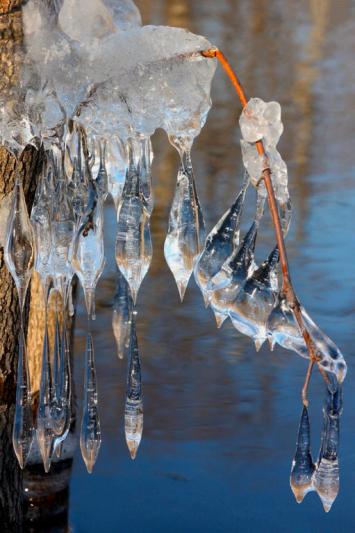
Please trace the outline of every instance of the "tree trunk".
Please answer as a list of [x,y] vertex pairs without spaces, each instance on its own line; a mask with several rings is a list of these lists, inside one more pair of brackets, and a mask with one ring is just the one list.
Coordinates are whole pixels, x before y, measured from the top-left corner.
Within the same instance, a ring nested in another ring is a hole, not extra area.
[[[0,326],[0,449],[0,516],[1,530],[9,532],[15,531],[19,532],[22,528],[22,474],[13,451],[11,436],[15,406],[17,358],[18,347],[19,319],[19,311],[17,293],[12,279],[5,266],[3,248],[0,247],[0,311],[1,315]],[[18,76],[20,67],[18,51],[22,45],[23,38],[21,13],[18,9],[22,2],[11,0],[0,0],[0,92],[5,95],[7,90],[18,82]],[[36,174],[36,168],[38,161],[38,152],[32,148],[27,148],[23,154],[21,160],[18,164],[22,177],[27,202],[30,207],[32,201],[36,182],[32,179]],[[4,147],[0,147],[0,201],[13,190],[15,176],[16,160]]]

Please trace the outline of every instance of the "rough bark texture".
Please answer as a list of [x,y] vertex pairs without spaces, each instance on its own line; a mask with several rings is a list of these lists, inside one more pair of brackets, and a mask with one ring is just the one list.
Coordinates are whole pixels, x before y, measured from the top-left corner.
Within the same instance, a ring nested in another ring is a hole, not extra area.
[[[22,474],[19,468],[13,451],[11,438],[13,417],[15,406],[16,376],[19,323],[19,312],[17,294],[11,277],[6,268],[4,261],[3,249],[0,248],[0,422],[0,520],[2,532],[21,531],[22,525]],[[9,15],[0,15],[0,89],[2,93],[12,86],[17,83],[20,64],[20,56],[19,51],[22,44],[22,20],[20,12],[15,11]],[[36,173],[36,167],[38,160],[38,153],[32,148],[27,148],[17,166],[15,158],[4,147],[0,147],[0,201],[5,196],[10,193],[14,185],[15,169],[17,168],[22,176],[27,201],[30,206],[35,186],[33,177]],[[19,7],[20,1],[0,1],[0,13],[6,13]]]
[[0,14],[3,14],[12,13],[20,9],[23,4],[26,3],[22,0],[0,0]]

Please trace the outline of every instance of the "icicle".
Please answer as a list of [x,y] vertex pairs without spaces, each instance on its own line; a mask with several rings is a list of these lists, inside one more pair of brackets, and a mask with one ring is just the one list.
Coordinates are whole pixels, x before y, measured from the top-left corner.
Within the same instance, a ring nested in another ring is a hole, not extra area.
[[169,227],[164,246],[164,254],[168,265],[174,276],[177,285],[181,300],[183,300],[187,285],[193,270],[195,261],[202,250],[205,238],[205,228],[203,216],[196,190],[191,160],[190,151],[192,143],[191,139],[187,139],[168,137],[172,144],[176,147],[180,154],[181,160],[181,166],[177,178],[177,182],[169,219]]
[[231,255],[239,243],[239,230],[240,220],[243,208],[246,190],[249,184],[249,180],[246,174],[242,188],[233,204],[228,211],[226,211],[207,237],[204,248],[195,265],[194,272],[195,279],[204,297],[206,308],[209,304],[209,294],[206,288],[212,277],[218,273],[224,263]]
[[64,325],[62,333],[59,372],[59,379],[57,389],[57,405],[58,411],[56,433],[54,444],[54,450],[57,450],[57,454],[60,458],[61,447],[69,432],[71,421],[71,380],[70,357],[70,349],[66,333],[66,329]]
[[68,193],[68,188],[63,173],[63,164],[62,155],[56,158],[56,171],[57,185],[55,193],[55,201],[52,227],[53,231],[52,262],[53,274],[55,278],[55,285],[62,297],[63,301],[66,306],[68,290],[73,274],[69,259],[69,251],[71,246],[74,233],[74,214]]
[[103,207],[100,200],[90,220],[90,226],[83,223],[76,235],[74,240],[71,257],[71,264],[75,272],[78,276],[84,291],[87,312],[90,318],[95,318],[95,289],[98,281],[103,271],[105,262],[104,253],[103,226]]
[[114,306],[112,320],[112,326],[117,348],[117,354],[120,359],[123,359],[124,355],[127,351],[129,346],[131,325],[133,304],[128,284],[121,272],[117,268],[117,281],[116,292],[114,300]]
[[5,242],[4,254],[6,265],[14,280],[18,292],[20,309],[22,313],[29,283],[35,263],[35,240],[26,205],[22,184],[18,178],[16,178],[13,194],[12,204],[8,221],[6,243]]
[[276,247],[271,253],[266,261],[259,266],[246,281],[229,307],[229,315],[234,327],[244,334],[253,338],[257,352],[267,338],[267,330],[266,326],[267,320],[275,304],[277,297],[278,283],[276,270],[279,258],[278,248]]
[[49,472],[53,452],[54,436],[55,431],[54,427],[55,421],[53,417],[53,412],[55,397],[54,388],[52,378],[47,325],[46,323],[44,337],[42,357],[41,384],[40,382],[39,405],[37,419],[37,438],[41,454],[45,472]]
[[258,224],[254,221],[248,232],[245,236],[240,246],[224,264],[221,270],[212,278],[208,287],[211,292],[210,302],[216,317],[217,325],[220,328],[228,315],[231,303],[235,300],[240,288],[254,269],[254,253]]
[[88,331],[86,343],[85,366],[84,394],[83,409],[83,414],[81,427],[80,442],[81,452],[88,471],[90,474],[97,459],[101,443],[101,436],[100,421],[98,407],[96,373],[94,357],[94,349],[92,335]]
[[125,409],[125,432],[126,442],[132,459],[135,459],[139,445],[141,441],[143,428],[143,407],[141,381],[141,371],[135,321],[135,312],[132,317],[129,350],[129,365]]
[[342,390],[339,385],[335,393],[331,393],[327,387],[327,399],[326,404],[323,410],[324,424],[320,454],[318,462],[313,478],[314,487],[318,494],[322,502],[325,512],[329,512],[330,509],[339,492],[339,463],[338,458],[339,436],[339,424],[342,411]]
[[301,503],[306,495],[311,491],[314,490],[313,485],[312,478],[315,468],[315,466],[312,459],[310,447],[310,427],[308,411],[307,407],[304,406],[302,412],[300,421],[295,455],[292,464],[290,479],[290,483],[291,489],[296,499],[297,503]]
[[28,214],[21,181],[16,177],[11,209],[8,221],[4,255],[6,265],[14,280],[18,292],[20,312],[20,326],[16,394],[16,405],[12,439],[15,452],[21,468],[25,467],[32,443],[34,434],[32,408],[32,401],[26,348],[25,343],[23,316],[23,312],[26,295],[35,260],[35,242],[32,228]]
[[130,156],[130,165],[127,173],[125,186],[123,191],[122,198],[118,212],[116,246],[115,252],[117,265],[129,284],[131,291],[134,303],[136,303],[138,291],[143,280],[149,268],[152,257],[152,245],[149,218],[149,213],[145,206],[145,200],[141,191],[140,183],[132,140],[131,139],[129,144]]
[[17,374],[16,397],[16,403],[12,436],[13,447],[20,466],[23,470],[29,456],[34,436],[34,431],[32,407],[32,400],[26,351],[24,333],[21,325],[19,337],[19,348]]

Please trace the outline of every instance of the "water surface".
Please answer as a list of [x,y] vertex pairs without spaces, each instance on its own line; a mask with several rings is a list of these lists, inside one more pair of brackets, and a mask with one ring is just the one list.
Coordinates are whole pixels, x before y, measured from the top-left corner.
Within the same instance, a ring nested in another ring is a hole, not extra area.
[[[301,506],[296,503],[289,487],[289,474],[301,408],[299,397],[307,363],[295,354],[277,348],[272,354],[266,346],[257,354],[251,341],[237,333],[229,323],[217,331],[211,311],[204,309],[201,295],[191,279],[184,304],[180,305],[177,289],[163,257],[163,246],[177,169],[177,157],[161,131],[153,139],[156,157],[153,169],[156,201],[152,222],[154,259],[138,298],[138,335],[142,361],[144,396],[144,436],[136,461],[131,461],[124,441],[123,420],[126,362],[117,360],[111,328],[111,316],[115,274],[114,251],[114,210],[110,205],[106,211],[107,264],[98,288],[97,319],[94,328],[103,437],[103,443],[93,475],[88,476],[78,448],[71,477],[69,519],[73,532],[208,532],[251,531],[354,532],[353,496],[355,483],[354,350],[355,310],[354,231],[355,215],[354,148],[355,118],[354,1],[319,0],[294,2],[290,0],[234,1],[142,0],[138,2],[145,23],[184,26],[207,37],[225,52],[241,77],[249,95],[281,102],[285,129],[280,148],[289,167],[293,214],[292,228],[287,240],[292,274],[297,293],[310,314],[341,348],[349,364],[341,438],[341,491],[330,513],[326,516],[316,493],[309,494]],[[219,67],[213,86],[213,107],[204,130],[195,144],[193,155],[198,190],[209,230],[229,206],[242,180],[237,119],[240,109],[229,82]],[[310,391],[313,456],[319,451],[323,385],[315,371]],[[76,381],[80,401],[86,321],[81,295],[75,342]],[[257,251],[260,261],[273,244],[272,228],[267,215]],[[252,211],[247,208],[242,227],[249,225]]]

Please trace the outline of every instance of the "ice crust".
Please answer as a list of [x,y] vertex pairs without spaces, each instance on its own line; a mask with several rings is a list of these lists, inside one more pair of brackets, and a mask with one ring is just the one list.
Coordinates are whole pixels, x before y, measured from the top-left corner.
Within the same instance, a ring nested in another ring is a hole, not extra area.
[[14,152],[24,146],[34,137],[47,139],[59,134],[64,120],[75,116],[87,129],[88,133],[103,136],[118,135],[124,141],[135,133],[149,136],[158,128],[164,128],[168,134],[197,136],[204,123],[211,105],[210,88],[216,65],[215,59],[207,59],[195,52],[212,47],[206,39],[179,28],[159,26],[142,26],[138,8],[129,0],[68,0],[44,3],[37,0],[30,0],[23,9],[25,44],[22,61],[21,83],[9,93],[0,95],[0,136]]

